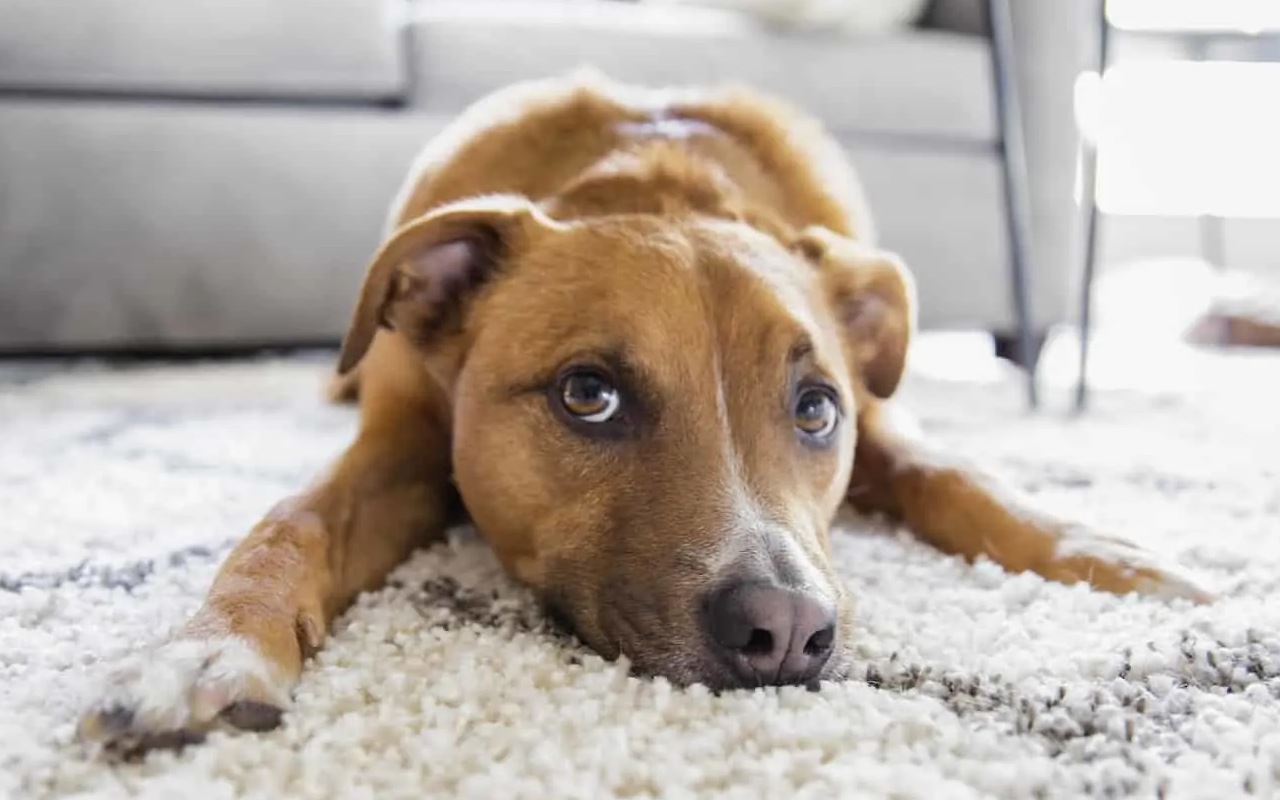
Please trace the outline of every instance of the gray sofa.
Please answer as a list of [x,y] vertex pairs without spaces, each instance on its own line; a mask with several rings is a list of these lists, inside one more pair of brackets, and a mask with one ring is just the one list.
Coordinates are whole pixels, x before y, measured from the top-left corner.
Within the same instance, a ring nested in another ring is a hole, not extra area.
[[[0,352],[209,348],[324,342],[340,337],[366,260],[377,242],[389,200],[417,148],[472,99],[508,82],[594,64],[617,78],[654,84],[742,80],[788,97],[819,115],[847,147],[864,179],[884,244],[902,252],[918,278],[923,326],[1011,331],[1014,325],[991,64],[981,0],[937,0],[921,28],[885,37],[846,38],[778,35],[728,12],[593,0],[459,0],[0,0]],[[1079,7],[1060,0],[1015,0],[1013,10],[1032,199],[1031,301],[1036,327],[1062,320],[1071,283],[1073,146],[1070,87],[1076,71]]]

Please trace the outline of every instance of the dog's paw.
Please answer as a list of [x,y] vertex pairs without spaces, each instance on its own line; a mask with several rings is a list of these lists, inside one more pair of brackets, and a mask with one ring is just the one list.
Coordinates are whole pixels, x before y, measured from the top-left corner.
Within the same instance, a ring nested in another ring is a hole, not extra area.
[[82,718],[77,729],[77,738],[93,751],[127,759],[156,748],[176,748],[203,740],[210,729],[223,724],[246,730],[267,730],[277,726],[289,701],[290,681],[246,640],[232,635],[205,639],[178,639],[125,663],[111,674],[98,700]]
[[1060,540],[1055,550],[1050,577],[1067,582],[1083,581],[1103,590],[1122,595],[1133,592],[1165,600],[1186,599],[1196,603],[1207,603],[1213,601],[1213,595],[1204,589],[1183,569],[1126,540],[1101,534],[1083,526],[1072,526]]

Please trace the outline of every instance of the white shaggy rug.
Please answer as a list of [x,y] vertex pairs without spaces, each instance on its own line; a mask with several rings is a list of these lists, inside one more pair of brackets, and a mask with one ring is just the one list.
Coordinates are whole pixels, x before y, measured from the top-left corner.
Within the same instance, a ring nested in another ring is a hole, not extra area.
[[195,606],[232,541],[277,499],[297,489],[341,448],[353,430],[353,411],[321,404],[318,391],[328,357],[190,366],[120,368],[0,364],[0,797],[313,798],[895,797],[900,798],[1197,797],[1274,796],[1280,784],[1280,394],[1280,361],[1273,356],[1219,357],[1196,391],[1167,396],[1108,393],[1084,422],[1053,411],[1029,418],[1009,377],[981,384],[912,378],[904,397],[935,433],[1051,504],[1171,554],[1222,595],[1209,608],[1114,597],[945,557],[896,533],[873,529],[837,536],[834,551],[859,602],[858,679],[814,693],[791,689],[713,695],[634,677],[547,631],[525,596],[501,578],[487,550],[465,535],[412,559],[383,591],[362,598],[306,673],[284,727],[269,734],[215,734],[204,744],[118,767],[87,760],[71,742],[74,721],[109,663],[179,623]]

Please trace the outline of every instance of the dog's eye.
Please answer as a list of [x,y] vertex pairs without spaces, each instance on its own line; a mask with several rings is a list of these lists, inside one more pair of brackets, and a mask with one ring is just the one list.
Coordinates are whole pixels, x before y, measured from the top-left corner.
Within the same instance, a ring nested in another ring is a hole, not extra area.
[[839,422],[840,413],[838,404],[831,390],[824,387],[809,387],[801,390],[797,397],[794,412],[795,427],[804,435],[818,439],[826,438],[835,430]]
[[619,392],[604,376],[597,372],[584,370],[570,373],[563,378],[560,385],[560,401],[564,409],[570,414],[580,420],[591,423],[599,423],[609,421],[618,413],[621,403]]

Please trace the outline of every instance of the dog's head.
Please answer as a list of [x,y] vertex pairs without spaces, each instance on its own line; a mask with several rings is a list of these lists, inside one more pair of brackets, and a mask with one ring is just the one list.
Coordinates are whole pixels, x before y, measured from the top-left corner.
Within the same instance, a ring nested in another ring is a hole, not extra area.
[[343,371],[359,360],[380,324],[408,338],[452,401],[454,478],[467,509],[508,570],[531,587],[592,647],[609,658],[623,653],[642,672],[716,687],[809,682],[843,675],[852,624],[852,605],[829,559],[828,528],[848,490],[860,402],[892,394],[901,375],[913,315],[910,279],[895,258],[822,230],[808,230],[784,244],[744,224],[688,217],[616,216],[558,223],[521,198],[491,197],[445,206],[398,229],[370,267],[341,358]]

